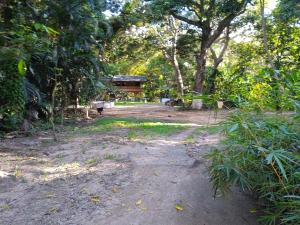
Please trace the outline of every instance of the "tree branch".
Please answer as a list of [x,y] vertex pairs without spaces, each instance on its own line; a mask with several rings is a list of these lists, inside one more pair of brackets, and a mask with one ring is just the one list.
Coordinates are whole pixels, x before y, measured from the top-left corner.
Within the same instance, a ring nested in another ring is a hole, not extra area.
[[216,29],[210,38],[208,42],[208,47],[210,47],[213,43],[222,33],[225,28],[230,26],[231,22],[238,16],[245,12],[248,1],[244,1],[241,5],[238,11],[232,13],[227,16],[222,20],[218,23],[218,25]]
[[229,36],[230,32],[229,27],[226,27],[225,33],[225,37],[224,44],[218,57],[216,54],[216,53],[212,47],[210,47],[210,50],[212,54],[212,56],[214,63],[214,68],[216,69],[223,60],[224,55],[229,43],[230,38]]
[[201,28],[201,21],[195,21],[187,18],[183,16],[181,16],[172,11],[169,13],[175,18],[184,22],[188,23],[188,24],[196,26]]

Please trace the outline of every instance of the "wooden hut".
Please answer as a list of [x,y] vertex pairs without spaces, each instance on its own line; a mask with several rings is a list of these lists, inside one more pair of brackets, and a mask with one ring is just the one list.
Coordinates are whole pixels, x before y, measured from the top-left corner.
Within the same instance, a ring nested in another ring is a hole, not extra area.
[[117,75],[112,78],[112,83],[122,91],[132,93],[136,95],[141,93],[143,91],[142,86],[143,83],[147,81],[146,77],[144,76],[137,76],[121,75]]

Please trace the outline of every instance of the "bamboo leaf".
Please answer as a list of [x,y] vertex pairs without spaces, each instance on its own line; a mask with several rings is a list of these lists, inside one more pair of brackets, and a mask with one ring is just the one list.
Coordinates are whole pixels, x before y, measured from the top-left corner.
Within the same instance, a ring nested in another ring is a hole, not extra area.
[[24,76],[26,74],[26,70],[27,70],[25,61],[22,59],[20,61],[19,59],[18,66],[18,71],[21,76]]

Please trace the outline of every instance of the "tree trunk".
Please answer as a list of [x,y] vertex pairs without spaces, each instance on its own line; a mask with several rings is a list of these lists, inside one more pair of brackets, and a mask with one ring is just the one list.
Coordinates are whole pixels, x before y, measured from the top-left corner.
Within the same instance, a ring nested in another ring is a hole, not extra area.
[[272,69],[276,72],[276,68],[273,62],[273,60],[269,51],[268,45],[268,41],[267,32],[266,24],[265,9],[265,2],[264,0],[260,0],[260,9],[262,24],[263,40],[265,53],[266,53],[269,63]]
[[212,55],[213,63],[213,69],[211,74],[210,75],[210,85],[208,89],[209,94],[214,94],[216,90],[216,79],[219,71],[218,68],[221,63],[222,63],[224,55],[227,49],[229,43],[230,37],[229,35],[230,33],[229,27],[227,27],[225,31],[225,37],[224,44],[219,55],[219,57],[211,46],[210,49]]
[[178,62],[176,56],[174,56],[172,62],[174,70],[175,76],[177,87],[177,91],[178,97],[182,97],[184,93],[184,88],[182,75],[180,70]]
[[219,72],[217,68],[213,68],[212,73],[210,75],[210,86],[208,90],[209,94],[215,94],[216,90],[216,81],[218,72]]
[[203,91],[203,86],[205,78],[206,63],[207,49],[202,49],[199,54],[196,55],[196,59],[197,67],[195,77],[195,92],[200,93],[200,95]]
[[54,120],[54,116],[55,104],[55,100],[57,88],[57,84],[56,75],[54,81],[55,82],[54,85],[51,95],[51,106],[52,108],[50,117],[50,121],[52,129],[53,137],[56,142],[58,140],[56,134]]
[[264,49],[267,56],[267,59],[272,70],[273,70],[274,74],[272,77],[272,83],[273,89],[275,92],[275,99],[276,109],[277,111],[281,110],[281,97],[283,92],[283,88],[280,82],[279,77],[280,79],[280,74],[279,74],[269,50],[268,43],[267,29],[265,13],[265,0],[260,0],[260,11],[262,23],[262,29],[263,39]]

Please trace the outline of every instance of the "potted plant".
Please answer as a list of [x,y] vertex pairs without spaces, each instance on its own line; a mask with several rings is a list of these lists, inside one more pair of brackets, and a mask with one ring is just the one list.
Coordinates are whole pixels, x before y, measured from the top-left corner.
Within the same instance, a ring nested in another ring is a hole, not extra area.
[[216,93],[214,97],[215,101],[216,99],[217,107],[218,109],[222,109],[224,106],[224,98],[220,93]]
[[192,109],[198,109],[198,110],[202,109],[203,105],[203,96],[201,95],[195,95],[197,96],[193,96],[192,104],[191,108],[192,106]]
[[224,105],[224,101],[223,100],[219,100],[218,102],[217,100],[217,105],[218,109],[222,109]]

